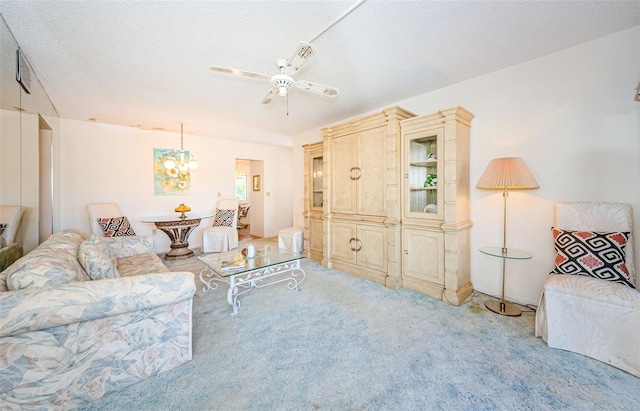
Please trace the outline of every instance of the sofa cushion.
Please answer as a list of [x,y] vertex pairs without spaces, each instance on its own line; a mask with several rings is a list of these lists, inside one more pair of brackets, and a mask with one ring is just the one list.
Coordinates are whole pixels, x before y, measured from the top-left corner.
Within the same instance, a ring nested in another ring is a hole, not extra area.
[[131,227],[129,220],[125,215],[120,217],[106,218],[99,218],[98,222],[104,233],[106,237],[133,236],[137,235]]
[[55,233],[39,246],[15,262],[6,269],[7,279],[7,287],[9,291],[31,288],[65,284],[71,281],[85,281],[90,279],[78,261],[77,252],[79,245],[89,237],[79,230],[70,229]]
[[154,253],[149,252],[118,259],[117,269],[122,277],[133,276],[156,273],[165,273],[170,271],[162,262],[158,256]]
[[625,254],[624,249],[628,240],[629,232],[615,232],[603,233],[591,231],[577,231],[563,230],[552,227],[554,246],[556,251],[555,262],[555,270],[550,274],[578,274],[619,283],[635,288],[625,263]]
[[125,236],[121,237],[102,237],[102,241],[108,244],[114,257],[118,259],[135,255],[154,251],[154,245],[153,236]]
[[109,278],[116,278],[120,276],[115,264],[113,262],[102,249],[91,240],[86,240],[79,245],[78,252],[78,260],[86,272],[92,280],[97,280]]
[[214,217],[213,226],[227,226],[232,227],[233,225],[236,209],[223,210],[225,209],[216,209],[216,214]]

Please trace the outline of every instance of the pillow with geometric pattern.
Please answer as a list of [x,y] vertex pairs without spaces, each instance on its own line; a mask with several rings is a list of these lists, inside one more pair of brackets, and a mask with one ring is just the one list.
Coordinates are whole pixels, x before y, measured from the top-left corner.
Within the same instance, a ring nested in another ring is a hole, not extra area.
[[628,241],[629,232],[608,232],[576,231],[564,230],[552,227],[552,231],[556,254],[554,263],[556,268],[550,274],[558,274],[585,275],[600,279],[620,283],[635,288],[626,265],[624,249]]
[[5,230],[7,226],[7,224],[5,223],[1,223],[0,226],[0,235],[2,235]]
[[235,215],[236,209],[223,210],[225,209],[216,209],[216,214],[213,222],[213,226],[228,226],[232,228]]
[[133,236],[137,235],[132,228],[126,215],[121,217],[105,218],[97,218],[98,222],[104,233],[106,237]]

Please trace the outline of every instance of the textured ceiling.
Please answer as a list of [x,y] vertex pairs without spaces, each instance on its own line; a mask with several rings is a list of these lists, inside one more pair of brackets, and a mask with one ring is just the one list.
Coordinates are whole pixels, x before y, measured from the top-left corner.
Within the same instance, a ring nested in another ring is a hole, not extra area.
[[357,1],[102,1],[0,0],[0,11],[62,117],[122,125],[178,131],[180,122],[185,122],[185,133],[253,141],[256,129],[261,130],[261,139],[267,143],[288,142],[290,136],[418,95],[640,25],[640,1],[601,2],[587,1],[408,1],[368,0],[312,42],[318,51],[315,57],[295,78],[303,79],[340,88],[341,94],[335,99],[293,89],[288,98],[279,98],[267,107],[260,102],[270,89],[268,81],[212,72],[207,67],[217,65],[272,75],[278,72],[274,59],[288,57],[301,41],[311,41]]

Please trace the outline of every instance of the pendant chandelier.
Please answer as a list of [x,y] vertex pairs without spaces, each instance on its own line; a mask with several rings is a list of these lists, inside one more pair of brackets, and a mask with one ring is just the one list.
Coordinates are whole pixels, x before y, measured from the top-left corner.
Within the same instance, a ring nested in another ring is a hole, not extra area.
[[170,154],[164,163],[165,168],[169,169],[173,169],[177,167],[181,171],[186,171],[190,169],[195,169],[199,166],[194,156],[189,153],[185,153],[183,146],[183,123],[181,123],[181,139],[180,152],[172,149]]

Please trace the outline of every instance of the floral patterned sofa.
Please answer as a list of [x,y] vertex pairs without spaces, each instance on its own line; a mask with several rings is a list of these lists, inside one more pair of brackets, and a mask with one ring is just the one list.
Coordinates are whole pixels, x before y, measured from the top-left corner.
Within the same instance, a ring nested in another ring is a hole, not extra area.
[[108,393],[177,367],[192,359],[192,304],[195,287],[194,274],[187,272],[170,272],[154,252],[152,242],[146,237],[91,237],[78,230],[70,229],[57,232],[31,252],[18,260],[0,274],[0,409],[69,409],[97,399]]

